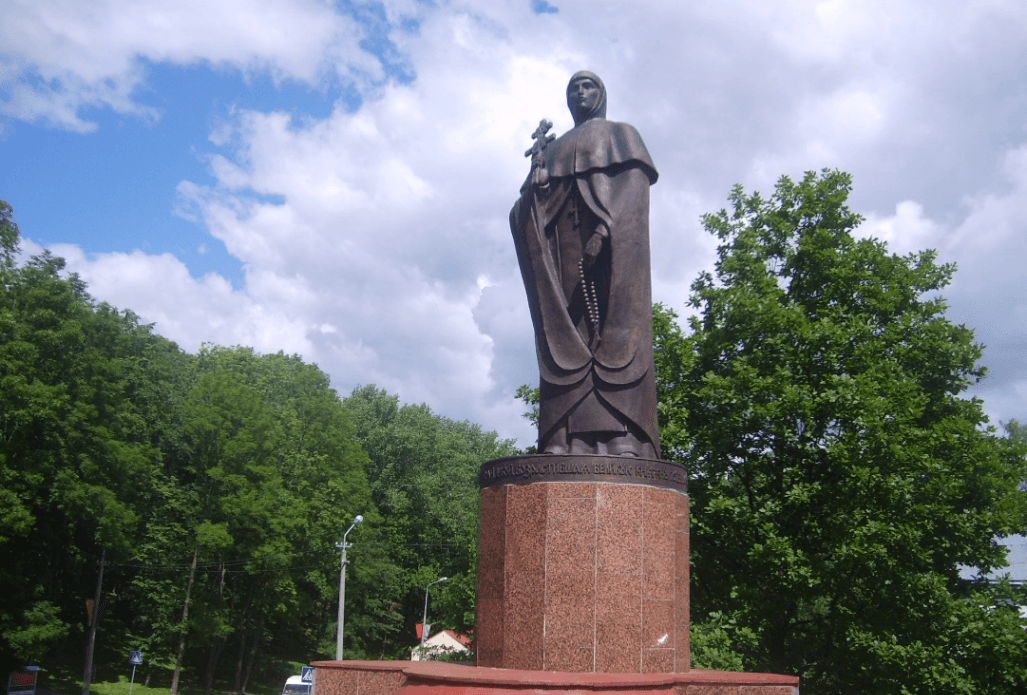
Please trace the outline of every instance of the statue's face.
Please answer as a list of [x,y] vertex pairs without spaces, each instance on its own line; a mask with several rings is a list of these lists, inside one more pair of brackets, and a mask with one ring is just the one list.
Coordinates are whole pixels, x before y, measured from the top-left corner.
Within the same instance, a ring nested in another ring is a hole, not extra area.
[[580,78],[572,83],[568,90],[568,100],[577,122],[579,114],[587,115],[593,112],[597,106],[601,97],[601,89],[591,78]]

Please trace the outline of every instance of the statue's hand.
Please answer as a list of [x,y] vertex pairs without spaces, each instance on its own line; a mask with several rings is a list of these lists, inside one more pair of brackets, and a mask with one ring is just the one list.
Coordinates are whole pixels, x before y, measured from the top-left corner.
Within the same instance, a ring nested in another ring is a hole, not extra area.
[[590,238],[586,244],[583,255],[583,261],[585,270],[590,269],[594,264],[596,259],[602,250],[602,245],[605,237],[598,229]]
[[533,184],[540,187],[544,187],[548,186],[550,177],[548,170],[541,166],[534,168],[532,175],[532,180]]

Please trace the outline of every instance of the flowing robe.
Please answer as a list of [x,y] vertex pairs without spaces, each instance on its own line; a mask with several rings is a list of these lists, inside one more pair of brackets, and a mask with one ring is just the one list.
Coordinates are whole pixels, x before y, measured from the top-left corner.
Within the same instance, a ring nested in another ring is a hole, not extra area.
[[[564,427],[569,434],[630,432],[659,452],[652,332],[652,313],[649,237],[649,188],[658,175],[640,135],[629,125],[593,117],[546,146],[544,157],[550,180],[547,186],[532,186],[529,179],[511,213],[510,222],[535,331],[541,382],[539,450],[544,452],[551,438]],[[579,264],[586,244],[602,223],[608,231],[601,253],[583,281]],[[590,313],[598,316],[598,331],[592,323]]]

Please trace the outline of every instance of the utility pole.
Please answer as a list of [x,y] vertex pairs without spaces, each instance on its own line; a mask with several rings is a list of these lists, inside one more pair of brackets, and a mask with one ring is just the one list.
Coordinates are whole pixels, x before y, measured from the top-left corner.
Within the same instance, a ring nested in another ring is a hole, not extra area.
[[97,625],[99,614],[103,573],[105,561],[105,548],[102,552],[99,574],[93,606],[89,637],[87,645],[86,660],[83,684],[82,695],[89,695],[90,691],[92,670],[92,665]]
[[420,646],[423,651],[425,641],[428,637],[427,633],[429,627],[426,621],[427,619],[427,611],[429,590],[432,585],[448,581],[448,577],[441,577],[441,578],[428,584],[425,591],[424,611],[422,620],[421,641]]
[[354,527],[363,521],[362,515],[357,515],[349,528],[344,535],[342,543],[336,543],[335,547],[341,550],[341,561],[340,580],[337,637],[336,660],[342,660],[343,656],[344,614],[345,586],[346,567],[347,563],[346,556],[346,551],[353,545],[346,542],[347,537]]

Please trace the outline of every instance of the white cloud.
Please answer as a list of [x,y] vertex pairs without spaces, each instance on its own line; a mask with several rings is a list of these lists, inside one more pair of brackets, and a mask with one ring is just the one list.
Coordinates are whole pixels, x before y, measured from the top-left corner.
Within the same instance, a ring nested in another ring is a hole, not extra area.
[[[181,182],[178,212],[200,223],[244,265],[244,283],[235,289],[219,276],[193,277],[172,255],[64,253],[98,296],[132,308],[187,348],[208,341],[301,353],[328,371],[339,390],[370,381],[452,417],[469,418],[529,442],[513,388],[536,377],[530,325],[505,218],[527,168],[521,155],[539,118],[550,117],[560,133],[571,125],[562,94],[568,75],[581,67],[596,70],[609,87],[609,116],[638,126],[662,175],[652,196],[654,297],[683,312],[689,285],[700,269],[711,268],[716,241],[700,230],[699,215],[723,207],[732,183],[768,191],[777,177],[830,166],[855,173],[853,209],[868,216],[861,233],[877,235],[901,253],[930,247],[961,266],[950,294],[953,316],[979,329],[993,376],[984,386],[990,412],[1001,418],[1023,417],[1025,302],[1024,297],[1027,91],[1022,66],[1027,63],[1026,9],[1022,2],[759,2],[600,4],[567,0],[556,14],[532,15],[529,2],[427,4],[400,0],[383,5],[390,22],[416,18],[417,31],[393,30],[390,38],[417,75],[411,83],[378,82],[354,113],[339,106],[324,119],[282,112],[237,111],[214,126],[208,155],[212,182]],[[135,3],[130,11],[86,10],[82,3],[18,2],[0,31],[0,42],[21,60],[3,79],[30,69],[45,77],[17,105],[4,101],[8,114],[86,129],[78,110],[86,103],[147,117],[131,91],[146,79],[139,59],[184,65],[202,63],[315,84],[329,71],[350,79],[380,75],[378,63],[356,47],[362,29],[321,2],[290,2]]]
[[976,390],[995,420],[1027,419],[1027,305],[1027,285],[1024,281],[1024,270],[1027,264],[1027,143],[1006,153],[1001,167],[1005,184],[968,198],[969,213],[957,228],[948,246],[950,258],[958,263],[958,271],[948,295],[954,319],[975,329],[979,340],[986,346],[983,361],[989,370],[986,381]]
[[84,106],[105,106],[121,113],[156,117],[157,111],[134,100],[134,91],[145,82],[144,61],[182,65],[208,64],[212,67],[238,70],[245,74],[269,74],[276,80],[294,80],[316,85],[330,75],[361,83],[384,76],[379,62],[358,45],[363,36],[360,25],[317,0],[147,0],[92,0],[7,0],[0,25],[0,45],[3,49],[0,89],[8,94],[0,102],[0,113],[27,121],[41,121],[85,133],[96,126],[79,115]]
[[945,232],[938,224],[924,216],[923,206],[915,201],[904,200],[896,203],[894,215],[886,217],[871,213],[857,231],[858,236],[876,238],[887,243],[891,252],[903,255],[935,247],[939,242],[944,240]]

